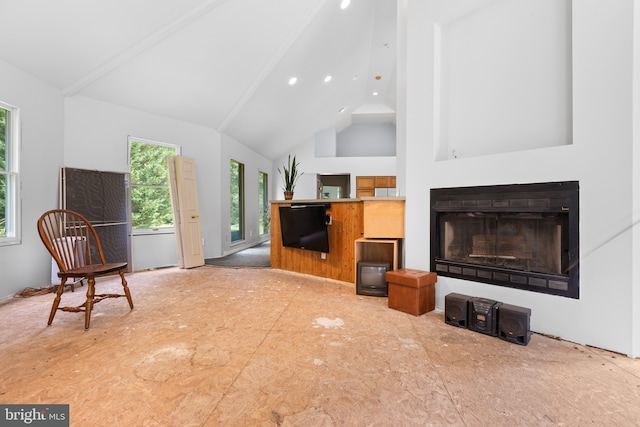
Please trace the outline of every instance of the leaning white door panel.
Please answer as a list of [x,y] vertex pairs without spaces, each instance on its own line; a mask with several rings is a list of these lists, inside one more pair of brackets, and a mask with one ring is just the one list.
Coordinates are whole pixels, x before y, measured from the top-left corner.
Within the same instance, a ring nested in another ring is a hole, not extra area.
[[176,193],[176,197],[172,197],[179,213],[173,215],[176,223],[178,246],[178,256],[181,268],[190,268],[204,265],[204,260],[197,190],[195,166],[193,159],[182,156],[172,156],[167,160],[174,163],[174,168],[168,168],[175,170],[175,179],[171,179],[172,194]]

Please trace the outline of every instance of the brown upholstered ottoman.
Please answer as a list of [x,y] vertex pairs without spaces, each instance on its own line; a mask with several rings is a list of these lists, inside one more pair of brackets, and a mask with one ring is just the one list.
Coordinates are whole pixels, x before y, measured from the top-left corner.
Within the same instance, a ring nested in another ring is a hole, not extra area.
[[437,280],[437,274],[435,273],[411,269],[400,269],[387,272],[386,277],[388,284],[388,307],[413,315],[418,316],[435,309],[435,284]]

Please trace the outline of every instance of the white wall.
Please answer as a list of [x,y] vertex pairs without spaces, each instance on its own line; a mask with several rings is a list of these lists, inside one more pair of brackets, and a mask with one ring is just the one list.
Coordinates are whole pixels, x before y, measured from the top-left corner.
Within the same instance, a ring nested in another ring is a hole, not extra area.
[[36,227],[36,221],[44,211],[57,207],[58,199],[58,171],[63,161],[63,100],[58,91],[49,85],[21,71],[4,61],[0,61],[0,100],[20,108],[22,131],[20,159],[22,210],[21,220],[22,244],[7,246],[0,246],[0,298],[9,296],[27,287],[35,287],[50,286],[51,259],[40,239]]
[[395,157],[396,153],[396,130],[395,125],[388,123],[365,123],[361,124],[353,124],[341,132],[337,134],[336,153],[336,157],[358,157],[365,156],[370,157],[377,156],[390,157]]
[[[20,108],[23,122],[21,166],[22,186],[22,244],[0,247],[0,266],[3,272],[0,284],[0,299],[28,287],[49,286],[51,265],[49,256],[37,235],[36,220],[41,213],[59,206],[59,170],[62,166],[128,173],[127,139],[129,135],[150,140],[180,145],[183,155],[195,159],[196,163],[205,258],[218,257],[232,251],[228,244],[228,162],[231,155],[248,165],[248,182],[256,182],[255,186],[248,185],[247,218],[253,237],[232,250],[252,245],[259,241],[257,223],[257,170],[272,171],[272,163],[237,142],[227,139],[223,151],[221,145],[221,134],[211,129],[79,96],[63,98],[58,90],[0,60],[0,100]],[[178,264],[174,233],[132,237],[133,269],[137,270]]]
[[[167,118],[82,97],[77,96],[65,99],[65,122],[64,166],[118,172],[128,172],[128,136],[130,136],[182,146],[182,155],[195,159],[198,184],[198,192],[202,232],[205,243],[204,252],[205,258],[221,256],[220,205],[218,201],[221,196],[220,183],[220,134],[211,129]],[[151,236],[136,236],[132,237],[133,269],[138,270],[177,264],[177,252],[175,248],[175,234],[162,234]]]
[[[259,172],[264,172],[268,174],[268,188],[272,189],[277,183],[272,172],[272,162],[227,135],[222,135],[221,158],[219,173],[222,189],[219,204],[221,210],[220,225],[222,232],[221,244],[223,256],[253,246],[262,241],[269,240],[269,235],[259,236],[259,214],[261,209],[259,205]],[[231,244],[230,227],[230,163],[232,159],[243,164],[245,173],[244,200],[245,226],[245,240]]]
[[463,156],[465,157],[571,144],[571,9],[569,0],[494,0],[473,6],[471,2],[466,2],[470,7],[451,7],[437,18],[435,63],[438,71],[435,76],[436,114],[436,157],[440,160]]
[[350,186],[351,192],[350,197],[355,197],[356,189],[356,176],[387,175],[396,175],[396,156],[364,157],[315,157],[315,140],[311,139],[294,148],[291,152],[273,162],[272,178],[271,194],[273,200],[283,200],[282,179],[276,169],[286,164],[288,154],[295,155],[297,160],[300,164],[300,170],[304,173],[299,180],[294,192],[294,199],[317,199],[317,174],[350,174]]
[[[633,86],[633,106],[632,110],[633,124],[633,156],[632,160],[633,164],[633,206],[632,210],[633,214],[632,222],[633,238],[633,252],[632,259],[638,260],[640,256],[640,184],[640,166],[640,127],[640,6],[636,0],[634,7],[634,43]],[[631,301],[633,317],[632,327],[634,332],[633,347],[632,355],[640,355],[640,332],[640,300],[640,286],[638,286],[640,279],[640,262],[633,262],[632,298]]]
[[[399,88],[405,88],[399,98],[406,97],[406,121],[398,120],[399,134],[406,133],[406,140],[397,142],[406,148],[406,266],[412,268],[429,270],[429,188],[574,180],[580,181],[580,299],[576,300],[443,277],[439,277],[437,287],[437,306],[442,310],[445,295],[454,291],[532,308],[531,327],[534,331],[561,337],[568,340],[638,356],[638,328],[632,328],[633,312],[639,308],[637,300],[632,300],[634,286],[633,265],[634,244],[631,233],[634,215],[633,172],[639,166],[634,158],[632,127],[633,0],[596,1],[582,0],[573,2],[573,144],[533,150],[440,161],[435,161],[434,123],[439,114],[434,105],[434,28],[441,18],[463,8],[488,5],[492,3],[484,0],[436,0],[432,1],[406,0],[406,6],[400,1],[399,10],[406,20],[406,64],[399,66]],[[521,81],[526,82],[529,76],[523,75]]]

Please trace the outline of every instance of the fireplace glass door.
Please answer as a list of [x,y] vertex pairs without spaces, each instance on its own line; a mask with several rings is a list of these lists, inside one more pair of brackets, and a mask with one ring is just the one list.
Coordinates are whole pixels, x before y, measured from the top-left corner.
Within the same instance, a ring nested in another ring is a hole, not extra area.
[[439,228],[441,232],[438,258],[448,261],[529,272],[560,275],[566,274],[568,259],[566,255],[568,214],[558,213],[518,213],[480,212],[450,212],[438,214]]

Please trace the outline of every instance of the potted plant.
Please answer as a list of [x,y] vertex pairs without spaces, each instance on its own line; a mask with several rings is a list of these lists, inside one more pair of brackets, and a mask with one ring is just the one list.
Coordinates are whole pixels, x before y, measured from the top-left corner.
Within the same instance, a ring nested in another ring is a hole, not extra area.
[[282,171],[279,167],[277,169],[283,180],[283,187],[285,200],[290,200],[293,198],[293,194],[296,183],[298,179],[303,173],[298,171],[299,164],[296,160],[296,156],[294,154],[293,158],[289,154],[287,164],[282,166]]

